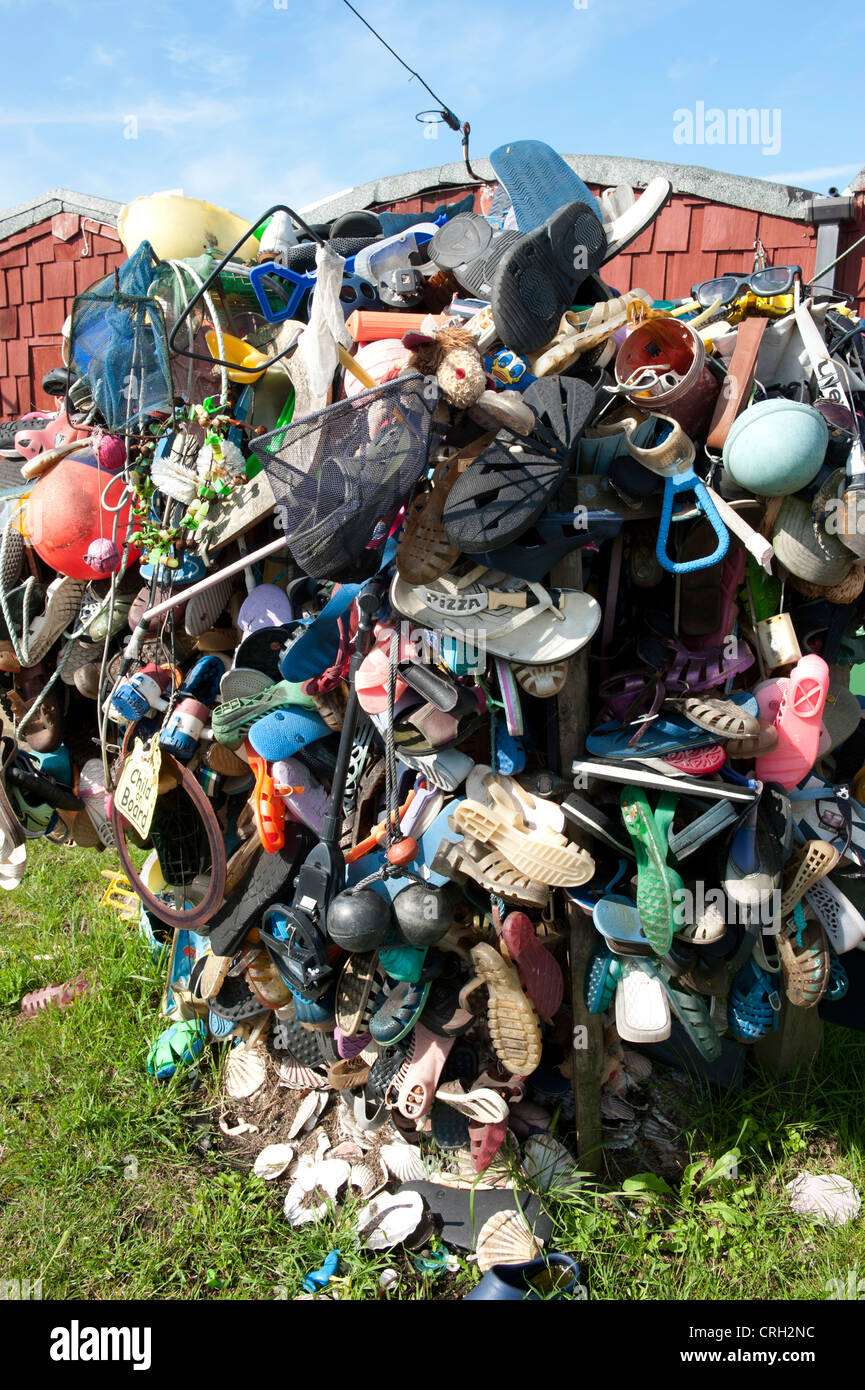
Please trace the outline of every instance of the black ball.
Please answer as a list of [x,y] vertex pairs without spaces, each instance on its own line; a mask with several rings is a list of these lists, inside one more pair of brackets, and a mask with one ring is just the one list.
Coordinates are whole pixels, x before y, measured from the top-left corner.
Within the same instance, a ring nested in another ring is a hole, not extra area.
[[370,888],[363,888],[355,891],[347,890],[337,895],[330,904],[327,911],[326,926],[330,939],[345,950],[364,952],[375,949],[381,944],[391,927],[392,915],[390,902]]
[[448,932],[453,920],[453,907],[449,894],[442,888],[429,884],[413,883],[398,893],[393,900],[393,909],[399,931],[404,940],[413,947],[422,948],[434,945]]

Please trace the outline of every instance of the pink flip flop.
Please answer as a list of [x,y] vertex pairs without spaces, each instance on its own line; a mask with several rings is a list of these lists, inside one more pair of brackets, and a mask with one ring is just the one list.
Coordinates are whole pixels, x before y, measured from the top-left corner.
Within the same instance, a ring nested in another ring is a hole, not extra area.
[[401,1080],[396,1106],[400,1114],[410,1120],[419,1120],[431,1109],[444,1065],[455,1039],[436,1035],[419,1023],[414,1027],[414,1053],[410,1064]]
[[471,1160],[476,1172],[481,1173],[494,1159],[504,1143],[508,1128],[508,1121],[506,1119],[486,1125],[469,1124],[469,1136]]
[[[830,682],[829,667],[821,657],[810,653],[798,662],[787,679],[775,717],[775,726],[778,732],[778,743],[776,748],[755,761],[755,772],[760,781],[776,781],[786,790],[792,790],[812,769],[818,755],[823,713]],[[763,694],[768,704],[770,697],[765,690],[766,682]]]
[[680,774],[700,777],[714,774],[722,767],[726,759],[726,753],[723,745],[717,744],[706,747],[675,751],[663,756],[661,760],[670,766],[673,771]]
[[561,1006],[564,986],[561,968],[555,959],[538,938],[532,921],[525,913],[516,911],[508,914],[501,927],[500,948],[516,966],[523,986],[539,1015],[545,1019],[551,1019]]

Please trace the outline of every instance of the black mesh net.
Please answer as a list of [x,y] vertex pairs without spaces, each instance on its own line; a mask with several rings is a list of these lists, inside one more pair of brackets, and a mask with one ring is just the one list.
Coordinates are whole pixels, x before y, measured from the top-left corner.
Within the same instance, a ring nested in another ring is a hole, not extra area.
[[434,379],[414,372],[307,416],[254,441],[253,448],[272,487],[277,506],[277,523],[286,533],[289,548],[298,566],[315,578],[358,582],[374,573],[380,562],[380,551],[401,508],[407,503],[428,460],[431,420],[439,392]]
[[202,871],[209,870],[210,865],[206,829],[192,802],[182,789],[176,788],[159,797],[154,814],[150,835],[164,879],[172,887],[188,887]]

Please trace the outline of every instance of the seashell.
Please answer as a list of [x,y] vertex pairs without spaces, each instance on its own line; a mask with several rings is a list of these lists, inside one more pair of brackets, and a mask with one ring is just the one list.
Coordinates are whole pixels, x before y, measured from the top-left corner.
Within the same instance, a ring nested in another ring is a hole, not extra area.
[[861,1207],[861,1199],[857,1190],[849,1180],[835,1174],[817,1175],[804,1172],[786,1186],[791,1199],[791,1209],[798,1215],[812,1217],[821,1224],[832,1225],[842,1225],[855,1218]]
[[396,1142],[383,1144],[378,1152],[389,1173],[402,1182],[423,1180],[427,1176],[425,1167],[417,1149],[401,1140]]
[[278,1071],[280,1085],[293,1090],[308,1090],[322,1087],[324,1080],[324,1074],[316,1070],[302,1065],[289,1058],[280,1063]]
[[338,1113],[338,1132],[343,1139],[355,1145],[365,1152],[375,1146],[376,1138],[370,1133],[362,1129],[355,1119],[351,1108],[343,1101],[340,1105]]
[[258,1153],[253,1166],[254,1173],[269,1182],[277,1179],[287,1170],[294,1156],[294,1148],[288,1144],[273,1144],[267,1146]]
[[580,1183],[582,1176],[572,1156],[562,1143],[549,1133],[532,1135],[524,1144],[522,1154],[522,1166],[527,1178],[541,1191],[572,1192]]
[[351,1167],[345,1160],[328,1158],[317,1161],[313,1169],[314,1184],[315,1188],[320,1188],[335,1202],[338,1192],[351,1180]]
[[303,1131],[311,1130],[327,1104],[328,1096],[326,1092],[314,1090],[300,1100],[298,1108],[288,1133],[288,1140],[296,1137]]
[[331,1157],[338,1158],[342,1158],[352,1163],[358,1163],[363,1161],[364,1151],[359,1144],[351,1141],[345,1141],[331,1150]]
[[250,1098],[264,1085],[266,1078],[266,1048],[263,1039],[259,1038],[250,1044],[242,1044],[231,1049],[228,1056],[224,1075],[225,1093],[233,1099],[238,1100]]
[[381,1272],[379,1279],[379,1287],[384,1291],[395,1287],[399,1281],[399,1274],[397,1270],[392,1268],[387,1268]]
[[636,1080],[645,1080],[651,1075],[653,1070],[651,1061],[642,1054],[625,1048],[623,1058],[626,1071],[630,1078]]
[[258,1133],[258,1127],[241,1119],[233,1126],[229,1126],[222,1117],[218,1122],[218,1127],[221,1133],[228,1137],[237,1137],[247,1133]]
[[396,1195],[381,1193],[357,1214],[357,1228],[370,1250],[387,1250],[393,1248],[412,1235],[422,1220],[424,1212],[423,1200],[419,1194],[409,1191]]
[[612,1119],[633,1120],[635,1115],[632,1107],[617,1094],[603,1094],[601,1098],[601,1111],[603,1116]]
[[350,1180],[352,1186],[359,1189],[363,1197],[369,1199],[383,1188],[387,1180],[387,1172],[380,1163],[376,1169],[368,1163],[360,1163],[352,1166]]
[[314,1206],[308,1206],[304,1205],[307,1194],[306,1190],[297,1183],[293,1183],[287,1192],[284,1204],[284,1216],[292,1226],[298,1226],[319,1220],[327,1213],[328,1207],[327,1201]]
[[481,1228],[478,1234],[475,1249],[479,1268],[484,1274],[496,1264],[514,1265],[535,1259],[541,1254],[542,1245],[533,1234],[524,1217],[517,1210],[507,1210],[494,1213]]

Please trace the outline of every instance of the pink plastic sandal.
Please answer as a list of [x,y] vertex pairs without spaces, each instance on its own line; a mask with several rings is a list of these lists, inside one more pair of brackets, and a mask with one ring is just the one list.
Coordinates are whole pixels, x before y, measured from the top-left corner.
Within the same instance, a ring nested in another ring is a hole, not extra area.
[[810,653],[798,662],[788,678],[775,719],[775,726],[778,732],[778,743],[776,749],[754,761],[757,779],[777,782],[786,790],[791,790],[811,771],[818,755],[823,712],[830,683],[829,667],[821,657]]
[[444,1065],[455,1039],[436,1035],[418,1022],[414,1029],[414,1050],[411,1062],[401,1079],[397,1096],[396,1107],[401,1115],[410,1120],[418,1120],[431,1109]]

